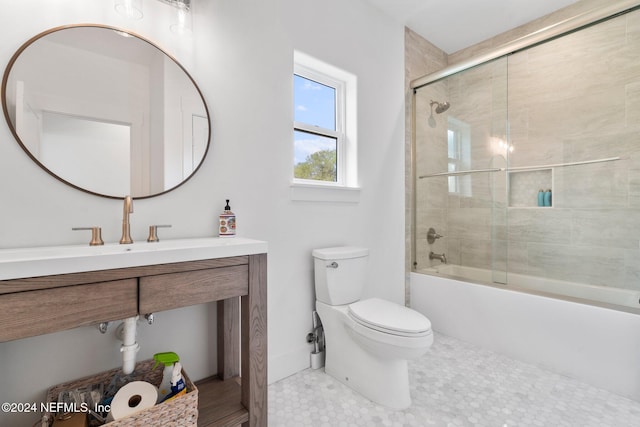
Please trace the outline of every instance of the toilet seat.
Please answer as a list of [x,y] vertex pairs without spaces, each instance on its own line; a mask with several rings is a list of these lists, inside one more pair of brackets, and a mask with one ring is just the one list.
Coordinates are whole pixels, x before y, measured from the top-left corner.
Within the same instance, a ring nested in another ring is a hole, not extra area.
[[348,312],[349,316],[356,322],[362,326],[392,335],[408,337],[420,337],[432,334],[430,320],[418,312],[409,308],[384,300],[377,298],[370,298],[353,303],[349,305]]

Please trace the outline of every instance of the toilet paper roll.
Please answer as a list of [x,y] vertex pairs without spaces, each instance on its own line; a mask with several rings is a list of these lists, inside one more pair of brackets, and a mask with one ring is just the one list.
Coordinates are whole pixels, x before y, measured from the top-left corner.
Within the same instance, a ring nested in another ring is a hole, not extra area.
[[154,406],[157,400],[157,388],[153,385],[144,381],[135,381],[127,384],[118,390],[112,401],[110,415],[114,420],[118,420]]

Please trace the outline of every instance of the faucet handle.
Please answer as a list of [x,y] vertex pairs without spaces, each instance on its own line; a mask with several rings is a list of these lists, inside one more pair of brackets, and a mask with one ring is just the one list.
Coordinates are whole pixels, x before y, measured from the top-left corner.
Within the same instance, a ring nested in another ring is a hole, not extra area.
[[104,245],[104,243],[101,236],[101,228],[96,226],[97,227],[76,227],[72,228],[73,231],[84,230],[91,230],[92,232],[92,236],[91,240],[89,244],[91,246],[97,246]]
[[434,228],[429,228],[427,235],[427,240],[429,244],[433,244],[436,240],[437,239],[444,237],[444,236],[437,233]]
[[148,242],[159,242],[159,239],[157,235],[157,228],[170,228],[173,226],[171,225],[153,225],[149,226],[149,235],[147,241]]

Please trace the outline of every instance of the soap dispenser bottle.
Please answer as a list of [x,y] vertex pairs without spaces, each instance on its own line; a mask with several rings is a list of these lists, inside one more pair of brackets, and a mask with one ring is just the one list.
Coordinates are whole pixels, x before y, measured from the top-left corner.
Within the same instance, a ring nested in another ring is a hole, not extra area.
[[227,198],[223,213],[219,216],[219,237],[231,237],[235,236],[236,232],[236,218],[235,214],[231,210],[229,205],[229,201]]

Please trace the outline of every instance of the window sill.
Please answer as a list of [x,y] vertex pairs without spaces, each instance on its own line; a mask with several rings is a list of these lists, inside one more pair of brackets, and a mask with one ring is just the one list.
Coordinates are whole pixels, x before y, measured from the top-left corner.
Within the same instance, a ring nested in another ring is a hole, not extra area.
[[313,184],[308,184],[292,183],[290,187],[290,194],[291,200],[298,201],[327,202],[354,203],[358,203],[360,199],[360,187],[348,187],[331,185]]

